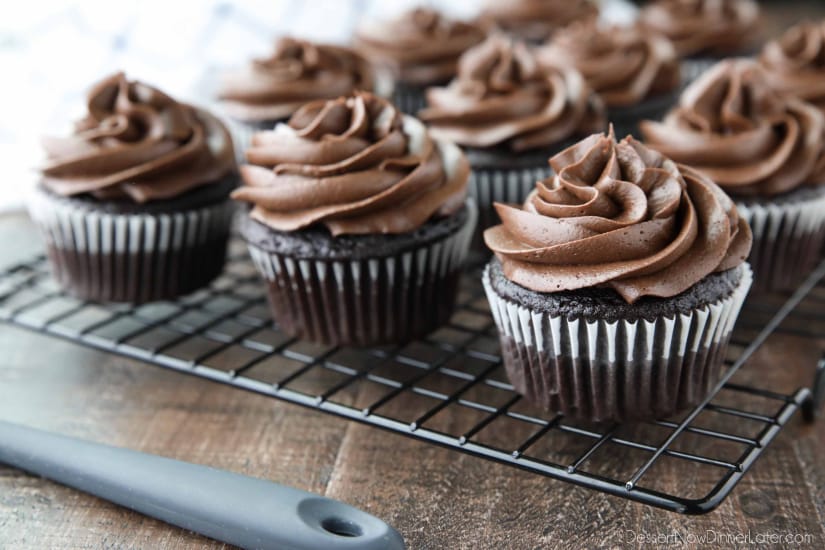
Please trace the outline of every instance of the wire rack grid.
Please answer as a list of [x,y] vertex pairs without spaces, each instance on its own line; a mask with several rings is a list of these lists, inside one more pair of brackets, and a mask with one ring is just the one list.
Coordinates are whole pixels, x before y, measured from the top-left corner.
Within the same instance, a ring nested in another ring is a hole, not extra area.
[[733,377],[770,335],[778,331],[815,341],[825,333],[825,261],[792,296],[775,296],[768,300],[748,301],[733,336],[724,377],[704,403],[676,417],[643,423],[603,425],[588,424],[534,409],[520,398],[506,379],[500,359],[497,336],[476,268],[463,278],[456,311],[449,324],[421,340],[402,346],[364,349],[324,346],[291,338],[281,333],[271,320],[264,289],[240,241],[233,241],[225,273],[209,287],[179,300],[136,307],[83,302],[66,295],[52,282],[45,257],[38,257],[0,273],[0,319],[19,326],[357,421],[489,460],[677,512],[691,514],[706,513],[721,503],[798,409],[811,421],[825,393],[825,360],[819,362],[813,384],[786,394],[739,382]]

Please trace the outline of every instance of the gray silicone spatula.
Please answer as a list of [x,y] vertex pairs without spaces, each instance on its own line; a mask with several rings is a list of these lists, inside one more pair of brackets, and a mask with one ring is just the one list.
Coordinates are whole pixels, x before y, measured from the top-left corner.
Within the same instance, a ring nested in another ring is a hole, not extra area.
[[37,474],[167,522],[221,541],[248,548],[307,549],[403,549],[405,544],[397,531],[379,519],[344,503],[267,481],[208,467],[71,438],[0,421],[0,462]]

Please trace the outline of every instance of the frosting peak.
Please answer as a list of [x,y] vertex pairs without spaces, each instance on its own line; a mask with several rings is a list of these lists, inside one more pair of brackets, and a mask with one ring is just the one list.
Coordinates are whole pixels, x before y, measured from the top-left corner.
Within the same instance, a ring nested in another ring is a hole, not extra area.
[[258,121],[285,119],[306,102],[319,99],[329,99],[348,94],[356,90],[372,91],[375,85],[373,72],[366,60],[353,50],[347,48],[284,37],[277,41],[273,52],[269,57],[253,60],[249,66],[240,71],[225,75],[219,93],[229,114],[241,120]]
[[488,0],[481,16],[481,20],[487,24],[508,33],[533,42],[539,42],[545,40],[558,29],[577,21],[594,21],[598,18],[599,10],[596,4],[590,0],[519,0],[504,2],[500,0]]
[[537,61],[523,42],[512,42],[502,37],[498,37],[487,41],[481,46],[469,52],[461,60],[461,77],[456,84],[463,91],[480,96],[490,94],[511,92],[526,84],[543,79]]
[[776,195],[795,189],[802,184],[822,184],[825,177],[818,161],[825,148],[825,115],[809,103],[777,93],[770,88],[765,73],[756,62],[749,59],[734,59],[720,62],[706,72],[683,92],[678,106],[669,113],[662,122],[643,121],[640,125],[646,143],[671,158],[701,170],[729,192],[738,195]]
[[207,113],[177,101],[155,88],[141,82],[128,80],[123,73],[117,73],[95,84],[88,93],[87,106],[88,114],[75,124],[74,133],[67,137],[49,137],[42,140],[49,161],[42,169],[44,185],[55,193],[66,196],[89,194],[104,200],[130,199],[139,203],[178,196],[198,186],[214,182],[231,172],[235,168],[233,147],[227,131],[218,120]]
[[279,231],[293,231],[315,224],[324,224],[333,235],[348,234],[401,233],[415,230],[434,216],[447,216],[460,208],[465,200],[469,166],[459,149],[451,144],[433,140],[422,124],[413,118],[402,116],[392,104],[371,94],[359,92],[351,96],[306,104],[294,114],[289,123],[254,135],[246,157],[250,164],[240,167],[245,186],[233,192],[233,198],[253,204],[251,217]]
[[462,53],[484,39],[484,32],[479,25],[449,19],[433,9],[417,8],[393,20],[385,22],[369,22],[362,24],[356,32],[355,43],[359,51],[379,64],[387,66],[401,82],[421,86],[443,83],[451,79],[456,73],[457,60]]
[[642,25],[651,30],[664,34],[672,41],[680,57],[688,57],[700,54],[725,55],[738,53],[751,47],[758,36],[759,18],[759,8],[757,3],[752,0],[658,0],[642,8],[639,19]]
[[601,286],[612,287],[630,304],[644,296],[672,297],[686,290],[711,273],[732,268],[742,263],[749,254],[752,236],[747,223],[740,218],[734,204],[710,179],[696,171],[677,164],[629,137],[618,143],[611,135],[594,134],[555,156],[549,161],[557,175],[538,183],[521,208],[500,203],[495,204],[503,224],[487,229],[484,240],[500,260],[507,279],[536,292],[553,292]]
[[760,63],[769,74],[769,84],[778,91],[799,97],[816,105],[820,110],[825,111],[825,20],[816,23],[804,22],[787,30],[780,38],[765,45],[759,58]]
[[500,35],[493,35],[480,45],[466,52],[459,61],[458,77],[445,88],[430,88],[427,93],[429,107],[418,114],[421,119],[431,125],[434,133],[466,146],[484,148],[504,146],[515,151],[523,151],[557,143],[576,133],[602,129],[605,123],[604,107],[576,70],[570,67],[540,66],[534,54],[524,43],[512,40]]
[[577,23],[557,32],[549,44],[538,51],[539,61],[553,64],[562,60],[575,66],[582,74],[587,82],[604,100],[608,107],[620,107],[638,104],[646,98],[674,90],[680,83],[679,65],[675,49],[666,37],[653,33],[647,33],[635,26],[617,26],[603,27],[595,24]]

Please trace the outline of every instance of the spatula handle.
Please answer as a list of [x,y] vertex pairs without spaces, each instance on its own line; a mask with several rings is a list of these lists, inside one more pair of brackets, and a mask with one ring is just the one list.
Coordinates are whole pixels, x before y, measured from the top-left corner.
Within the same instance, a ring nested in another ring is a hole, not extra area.
[[271,482],[226,471],[67,437],[0,421],[0,462],[34,473],[164,521],[221,541],[247,548],[308,549],[404,549],[403,539],[394,529],[379,519],[344,503]]

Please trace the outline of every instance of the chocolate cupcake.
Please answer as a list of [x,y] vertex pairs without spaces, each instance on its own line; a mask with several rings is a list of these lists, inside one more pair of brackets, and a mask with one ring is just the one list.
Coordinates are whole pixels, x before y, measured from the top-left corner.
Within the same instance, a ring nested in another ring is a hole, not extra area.
[[599,26],[594,23],[577,23],[557,32],[547,44],[538,50],[537,57],[541,63],[553,66],[562,63],[571,64],[577,68],[588,84],[603,100],[607,107],[609,119],[618,135],[632,134],[638,136],[637,121],[644,119],[660,119],[676,101],[680,84],[679,61],[674,48],[667,38],[660,34],[645,32],[637,26]]
[[488,0],[479,19],[489,29],[498,29],[520,39],[534,43],[540,43],[550,38],[555,31],[575,22],[595,22],[599,16],[599,9],[597,4],[591,0],[519,0],[504,2],[497,0]]
[[639,21],[643,28],[663,34],[671,40],[679,56],[685,60],[683,68],[687,82],[691,82],[718,60],[727,56],[748,54],[756,48],[761,37],[761,26],[759,5],[753,0],[657,0],[644,7],[640,12]]
[[602,130],[606,124],[603,104],[587,85],[580,73],[570,66],[540,67],[532,51],[523,43],[498,35],[494,35],[460,57],[458,77],[446,87],[428,89],[427,96],[429,107],[419,113],[419,117],[430,126],[433,135],[455,142],[464,147],[472,167],[470,194],[478,201],[480,229],[493,225],[497,220],[493,202],[522,202],[538,180],[549,175],[548,156],[568,146],[575,136]]
[[755,288],[761,290],[787,290],[796,287],[819,261],[825,234],[825,165],[823,161],[825,117],[815,106],[797,99],[779,94],[770,88],[764,71],[752,59],[733,59],[718,63],[684,91],[676,108],[667,115],[663,122],[641,122],[641,129],[648,145],[675,160],[702,171],[719,184],[737,203],[741,215],[749,221],[754,234],[754,245],[750,260],[756,275]]
[[43,139],[48,159],[29,205],[31,216],[43,233],[54,277],[71,294],[87,300],[138,303],[175,298],[207,284],[222,271],[234,207],[229,195],[237,181],[232,142],[224,126],[211,114],[173,99],[147,84],[129,80],[121,72],[94,84],[87,99],[88,114],[76,124],[73,135]]
[[218,93],[222,108],[228,116],[236,148],[241,155],[248,146],[251,135],[257,130],[272,129],[277,122],[286,120],[301,106],[310,101],[335,98],[349,94],[356,90],[375,91],[383,96],[389,94],[391,89],[389,77],[375,71],[368,61],[358,53],[349,48],[284,37],[277,41],[273,52],[267,57],[253,60],[247,67],[222,75]]
[[816,22],[805,22],[788,29],[781,37],[766,44],[759,57],[759,62],[768,75],[768,83],[779,92],[798,97],[816,106],[825,113],[825,20]]
[[372,62],[390,72],[395,79],[393,101],[403,112],[414,115],[425,106],[424,92],[427,87],[447,83],[456,75],[458,58],[468,49],[483,41],[485,37],[485,31],[477,24],[450,19],[435,10],[427,8],[417,8],[389,21],[366,21],[357,28],[354,40],[355,47]]
[[469,166],[458,146],[432,138],[424,126],[414,118],[403,115],[388,101],[360,92],[349,97],[309,103],[296,112],[287,124],[254,135],[247,157],[250,164],[240,167],[245,184],[232,196],[253,206],[241,229],[255,263],[266,281],[275,321],[288,334],[330,344],[372,345],[403,342],[425,335],[449,319],[453,309],[457,285],[477,216],[473,202],[465,197]]
[[549,160],[557,175],[539,183],[522,207],[497,204],[503,223],[486,231],[484,239],[495,255],[484,271],[483,282],[500,335],[504,365],[511,382],[529,401],[548,410],[592,421],[662,418],[700,402],[717,382],[730,334],[751,282],[750,268],[744,261],[751,243],[750,231],[731,200],[707,176],[670,160],[629,137],[618,143],[612,135],[592,135]]

